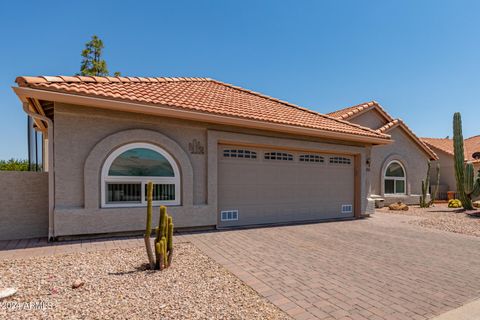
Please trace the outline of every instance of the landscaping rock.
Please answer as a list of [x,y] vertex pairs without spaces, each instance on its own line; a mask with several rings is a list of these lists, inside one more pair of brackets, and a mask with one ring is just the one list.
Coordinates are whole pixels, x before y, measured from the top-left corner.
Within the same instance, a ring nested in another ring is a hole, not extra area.
[[0,300],[11,296],[15,294],[18,291],[14,288],[0,288]]
[[397,202],[397,203],[390,204],[389,207],[390,210],[399,211],[408,211],[409,209],[409,207],[405,204],[401,202]]
[[77,279],[77,281],[76,279],[72,285],[72,288],[75,289],[76,289],[84,285],[85,283],[85,282],[79,279]]

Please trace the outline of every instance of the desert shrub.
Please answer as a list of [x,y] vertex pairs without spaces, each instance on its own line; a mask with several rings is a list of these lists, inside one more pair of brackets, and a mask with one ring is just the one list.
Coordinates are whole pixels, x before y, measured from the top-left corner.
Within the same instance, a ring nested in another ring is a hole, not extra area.
[[449,199],[448,206],[450,208],[461,208],[462,206],[462,202],[458,199],[451,199],[450,201]]

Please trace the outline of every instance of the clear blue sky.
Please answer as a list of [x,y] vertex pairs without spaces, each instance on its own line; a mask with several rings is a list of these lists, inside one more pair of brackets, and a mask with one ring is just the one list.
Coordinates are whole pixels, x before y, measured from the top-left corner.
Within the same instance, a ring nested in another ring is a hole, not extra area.
[[69,75],[79,71],[80,51],[93,33],[103,38],[106,47],[105,55],[110,71],[121,71],[123,75],[142,76],[187,76],[210,77],[260,92],[322,112],[326,112],[371,100],[377,100],[395,117],[402,118],[420,136],[444,137],[451,134],[451,119],[454,111],[462,111],[465,136],[480,134],[480,1],[360,1],[356,0],[275,1],[101,1],[4,1],[0,6],[0,31],[2,42],[0,53],[0,106],[2,113],[0,128],[0,159],[26,157],[26,120],[18,99],[11,90],[17,75]]

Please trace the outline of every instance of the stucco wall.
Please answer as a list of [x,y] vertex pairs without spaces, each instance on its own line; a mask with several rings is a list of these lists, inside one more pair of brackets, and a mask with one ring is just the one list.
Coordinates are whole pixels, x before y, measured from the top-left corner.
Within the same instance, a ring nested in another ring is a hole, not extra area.
[[[99,233],[142,230],[144,226],[145,208],[101,208],[99,200],[100,194],[100,174],[101,164],[112,151],[121,145],[134,142],[151,142],[163,148],[177,160],[190,165],[191,169],[185,171],[185,165],[179,165],[182,175],[182,205],[169,207],[169,212],[173,215],[176,227],[205,226],[213,226],[217,224],[217,146],[220,141],[234,142],[239,141],[269,145],[316,148],[320,150],[342,150],[349,153],[361,154],[361,171],[362,181],[366,181],[365,158],[366,147],[359,145],[347,145],[306,137],[296,137],[268,132],[194,122],[129,113],[117,112],[55,103],[55,110],[55,220],[55,236],[91,233]],[[205,149],[205,154],[192,154],[189,150],[189,145],[195,138]],[[362,213],[366,207],[366,190],[362,187]]]
[[432,163],[431,180],[433,183],[437,181],[435,167],[438,162],[440,165],[440,184],[445,186],[446,191],[456,191],[456,187],[455,170],[454,165],[453,156],[435,148],[432,148],[439,158],[439,160]]
[[[397,201],[403,201],[410,204],[418,203],[419,197],[421,193],[421,181],[425,178],[427,170],[427,162],[429,158],[423,150],[399,127],[388,132],[394,141],[392,144],[384,146],[376,146],[372,148],[371,180],[371,193],[384,197],[387,204]],[[407,178],[406,182],[407,196],[385,196],[383,184],[383,174],[387,164],[393,160],[398,160],[403,164],[406,170],[406,174]]]
[[387,123],[383,116],[379,114],[376,110],[372,110],[365,112],[354,118],[349,120],[349,122],[350,122],[364,126],[373,129],[377,129],[381,127]]
[[48,173],[30,172],[0,171],[0,184],[2,192],[0,192],[0,240],[21,239],[39,237],[46,237],[48,233]]

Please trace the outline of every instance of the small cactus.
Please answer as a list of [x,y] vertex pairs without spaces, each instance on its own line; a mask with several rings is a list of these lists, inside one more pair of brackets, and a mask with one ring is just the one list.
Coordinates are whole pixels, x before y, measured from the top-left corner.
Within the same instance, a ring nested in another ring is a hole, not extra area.
[[427,202],[427,197],[430,186],[430,175],[431,163],[429,160],[427,163],[427,168],[426,179],[424,180],[422,180],[422,194],[420,197],[420,207],[422,208],[426,208],[430,206],[430,202],[428,200]]
[[167,210],[165,206],[161,206],[160,209],[159,225],[155,229],[155,235],[156,235],[154,244],[155,258],[154,257],[150,241],[152,212],[152,203],[153,185],[150,181],[147,186],[147,224],[144,238],[150,266],[151,269],[162,270],[170,266],[172,261],[173,253],[173,218],[167,214]]
[[153,187],[153,183],[149,181],[147,188],[147,211],[146,224],[146,228],[144,236],[144,240],[150,267],[152,269],[154,269],[155,265],[154,257],[152,251],[150,239],[152,227],[151,228],[152,212],[152,201]]
[[440,182],[440,163],[437,163],[436,170],[437,175],[436,178],[437,178],[434,190],[433,191],[431,194],[430,206],[431,205],[433,205],[435,200],[436,200],[439,188]]

